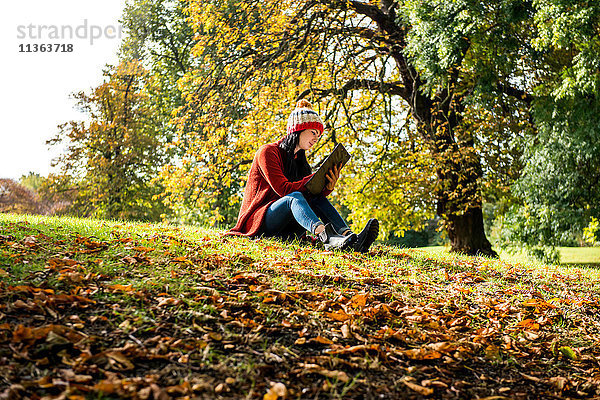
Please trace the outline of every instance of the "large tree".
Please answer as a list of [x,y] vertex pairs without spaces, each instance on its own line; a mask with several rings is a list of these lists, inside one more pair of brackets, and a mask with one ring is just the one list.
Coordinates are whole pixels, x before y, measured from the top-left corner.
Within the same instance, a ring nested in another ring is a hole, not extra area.
[[226,182],[240,180],[229,172],[242,170],[251,160],[251,154],[262,141],[279,137],[291,102],[300,97],[309,97],[320,105],[328,123],[328,134],[323,151],[339,140],[349,144],[355,156],[350,172],[342,201],[352,206],[359,202],[374,215],[384,209],[389,223],[399,223],[401,229],[433,211],[443,219],[454,251],[495,255],[483,229],[481,186],[508,186],[499,176],[511,176],[514,157],[510,142],[514,136],[531,130],[528,111],[532,98],[530,76],[542,61],[528,46],[533,11],[529,3],[521,1],[483,2],[316,0],[301,2],[283,1],[189,0],[189,13],[199,41],[193,51],[203,64],[186,78],[187,103],[179,112],[180,127],[185,127],[188,151],[184,156],[184,168],[175,169],[185,176],[226,177]]

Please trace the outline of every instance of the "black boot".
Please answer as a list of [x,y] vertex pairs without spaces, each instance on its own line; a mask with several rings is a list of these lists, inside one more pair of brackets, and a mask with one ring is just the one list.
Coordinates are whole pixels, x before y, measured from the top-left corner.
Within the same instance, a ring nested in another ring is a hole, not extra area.
[[357,239],[353,246],[353,249],[358,252],[364,253],[368,252],[370,247],[377,238],[379,233],[379,223],[377,219],[371,218],[367,223],[362,231],[357,235]]
[[335,250],[333,249],[343,250],[352,246],[357,238],[357,236],[353,233],[346,236],[339,235],[335,230],[330,223],[325,225],[325,229],[319,234],[318,233],[318,237],[324,244],[325,250]]

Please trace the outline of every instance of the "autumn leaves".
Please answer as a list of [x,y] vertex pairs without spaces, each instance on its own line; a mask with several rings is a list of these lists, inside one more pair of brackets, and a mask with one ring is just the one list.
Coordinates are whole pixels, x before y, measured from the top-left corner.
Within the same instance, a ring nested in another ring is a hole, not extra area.
[[106,225],[83,229],[67,224],[59,226],[0,222],[0,258],[4,272],[0,286],[0,361],[9,396],[66,396],[74,399],[102,395],[136,399],[199,398],[363,398],[374,395],[390,398],[408,397],[483,398],[570,397],[588,397],[599,391],[597,371],[598,303],[590,294],[599,282],[589,279],[477,258],[438,255],[381,247],[372,255],[326,253],[312,247],[220,237],[214,233],[194,233],[171,227]]

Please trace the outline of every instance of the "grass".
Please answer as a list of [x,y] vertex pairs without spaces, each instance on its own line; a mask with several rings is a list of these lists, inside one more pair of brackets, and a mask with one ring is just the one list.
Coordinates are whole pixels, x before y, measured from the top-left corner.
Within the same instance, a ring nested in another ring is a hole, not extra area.
[[[578,265],[582,266],[586,265],[600,267],[600,247],[557,247],[560,254],[561,264],[570,265]],[[522,254],[512,254],[505,252],[500,252],[500,259],[504,261],[519,262],[534,264],[537,262],[536,261]],[[442,253],[450,251],[448,246],[430,246],[421,248],[428,252],[437,253]]]
[[369,254],[327,252],[304,243],[288,243],[223,236],[221,231],[187,226],[0,214],[0,353],[0,387],[7,387],[5,396],[23,397],[64,396],[139,398],[160,397],[239,398],[537,398],[585,398],[600,395],[600,376],[596,376],[600,329],[600,268],[592,262],[596,249],[586,255],[564,252],[568,264],[548,265],[502,256],[500,260],[450,254],[443,248],[404,249],[377,244]]
[[589,264],[593,264],[600,267],[600,247],[560,247],[559,250],[561,257],[561,263],[566,264],[577,264],[582,265]]

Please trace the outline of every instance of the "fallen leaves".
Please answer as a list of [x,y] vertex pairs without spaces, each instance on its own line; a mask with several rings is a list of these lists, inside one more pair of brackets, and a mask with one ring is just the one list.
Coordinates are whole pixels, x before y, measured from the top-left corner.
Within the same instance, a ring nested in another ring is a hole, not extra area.
[[[244,245],[210,237],[193,241],[171,234],[156,234],[140,240],[129,232],[98,238],[75,235],[54,242],[52,237],[29,230],[24,235],[18,231],[0,235],[0,249],[10,262],[37,262],[37,269],[19,283],[0,284],[0,368],[11,373],[4,396],[23,397],[61,396],[74,399],[100,396],[143,399],[239,397],[240,393],[253,393],[250,397],[268,399],[343,397],[422,398],[527,398],[527,391],[556,398],[600,395],[600,375],[596,373],[599,341],[594,329],[599,302],[595,295],[576,296],[570,288],[576,281],[570,278],[560,292],[552,293],[552,286],[532,287],[532,273],[515,268],[499,273],[492,261],[471,261],[465,258],[449,262],[432,259],[418,265],[411,253],[381,253],[383,261],[361,255],[337,255],[302,247],[262,246],[261,255],[244,254]],[[529,286],[498,286],[494,279],[519,282],[526,278]],[[7,264],[0,273],[1,279],[13,279],[14,268]],[[424,277],[401,277],[420,267]],[[572,340],[560,330],[568,328],[583,344]],[[343,259],[344,264],[328,265],[324,260]]]
[[437,342],[428,344],[419,348],[401,351],[399,353],[413,360],[431,360],[441,358],[445,354],[449,354],[457,349],[459,347],[457,345],[447,342]]
[[517,323],[517,327],[521,327],[528,330],[532,331],[536,331],[540,329],[540,324],[538,323],[534,320],[529,318],[524,320]]
[[105,357],[106,356],[112,369],[120,370],[122,371],[134,369],[134,364],[126,357],[122,353],[115,351],[109,351],[102,353]]
[[124,293],[134,292],[135,290],[135,288],[131,285],[113,284],[115,285],[108,285],[110,286],[106,287],[114,292],[126,292]]
[[431,360],[441,358],[442,354],[439,352],[434,350],[423,348],[413,349],[409,350],[401,351],[401,354],[413,360]]
[[105,242],[96,241],[91,238],[82,236],[76,236],[74,243],[84,248],[77,251],[82,254],[86,254],[99,252],[109,247],[109,243]]

